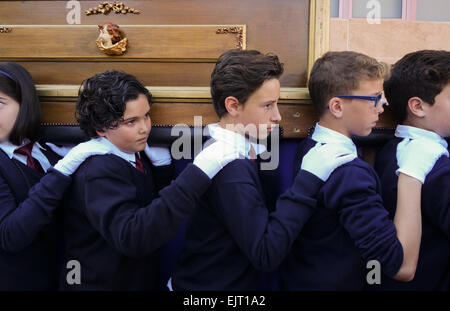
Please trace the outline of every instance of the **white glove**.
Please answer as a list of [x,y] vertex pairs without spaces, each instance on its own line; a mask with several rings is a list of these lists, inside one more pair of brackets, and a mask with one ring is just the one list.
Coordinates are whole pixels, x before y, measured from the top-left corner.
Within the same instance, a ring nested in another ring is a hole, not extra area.
[[432,169],[439,158],[443,155],[449,157],[449,152],[444,146],[435,141],[427,139],[412,139],[406,138],[398,144],[396,156],[397,156],[397,163],[399,167],[395,174],[403,173],[419,180],[423,184],[427,175]]
[[69,151],[66,156],[57,162],[54,168],[63,174],[68,176],[72,174],[76,171],[79,166],[89,157],[95,155],[100,155],[104,154],[111,153],[111,146],[101,143],[101,138],[95,138],[85,142],[81,143],[76,146]]
[[220,141],[215,141],[215,142],[203,149],[194,159],[193,164],[200,168],[207,176],[211,179],[225,166],[230,162],[236,159],[240,158],[244,158],[236,149],[232,144],[228,144],[224,142]]
[[149,147],[147,144],[144,150],[144,151],[147,156],[150,160],[154,166],[162,166],[171,164],[172,158],[171,159],[171,154],[169,149],[165,147]]
[[353,154],[349,149],[339,144],[328,143],[326,144],[317,143],[314,147],[310,149],[306,155],[303,158],[301,166],[301,169],[309,172],[321,179],[322,181],[326,181],[334,170],[338,167],[355,159],[358,155]]

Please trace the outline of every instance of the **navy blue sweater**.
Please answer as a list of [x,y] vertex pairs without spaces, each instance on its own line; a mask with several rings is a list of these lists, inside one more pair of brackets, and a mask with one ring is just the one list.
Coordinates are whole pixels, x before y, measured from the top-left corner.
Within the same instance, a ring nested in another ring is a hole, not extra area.
[[175,290],[252,290],[261,289],[259,285],[261,274],[258,270],[267,271],[276,269],[290,249],[302,225],[316,202],[314,197],[323,182],[312,174],[302,171],[304,179],[296,179],[294,184],[277,202],[275,211],[270,213],[265,202],[265,194],[261,184],[258,163],[245,159],[239,159],[228,164],[214,178],[211,186],[203,198],[200,206],[188,220],[185,244],[177,262],[172,279],[172,285]]
[[[396,229],[383,206],[380,182],[373,168],[357,157],[356,159],[336,169],[331,175],[318,194],[317,204],[311,216],[303,228],[294,244],[292,251],[280,267],[281,276],[283,289],[294,290],[362,290],[366,286],[367,262],[371,260],[378,260],[381,265],[381,269],[389,275],[395,275],[402,264],[403,258],[403,249],[396,236]],[[296,157],[300,159],[317,143],[310,138],[307,138],[300,143]]]
[[158,288],[159,277],[157,249],[174,235],[185,217],[189,215],[195,207],[199,198],[206,190],[210,184],[210,178],[194,165],[189,165],[172,184],[159,192],[160,197],[157,197],[156,186],[161,180],[170,180],[171,167],[153,167],[145,156],[141,158],[147,172],[140,172],[129,163],[120,157],[108,154],[90,158],[82,164],[74,175],[65,211],[65,223],[66,261],[77,260],[81,268],[81,284],[67,284],[66,277],[69,270],[65,269],[61,276],[61,288],[68,290],[152,290]]
[[[419,257],[415,277],[411,282],[405,283],[399,282],[383,276],[379,288],[385,290],[450,290],[450,280],[450,166],[450,159],[443,155],[437,162],[426,178],[422,190],[422,200],[421,204],[422,220],[422,236]],[[396,157],[397,146],[402,138],[394,138],[385,145],[377,155],[375,168],[380,177],[383,190],[383,199],[391,218],[395,216],[397,195],[397,184],[398,178],[395,173],[398,168]]]
[[[51,168],[45,176],[14,159],[12,160],[0,149],[0,290],[52,290],[57,289],[58,279],[58,248],[60,244],[57,220],[55,216],[55,209],[60,205],[65,191],[69,186],[71,178],[66,176]],[[44,153],[52,165],[60,158],[48,148]]]

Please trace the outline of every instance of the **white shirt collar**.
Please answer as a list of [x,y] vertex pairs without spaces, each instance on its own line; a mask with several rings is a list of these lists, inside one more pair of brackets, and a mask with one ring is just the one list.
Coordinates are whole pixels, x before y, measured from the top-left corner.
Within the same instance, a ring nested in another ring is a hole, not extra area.
[[218,141],[223,141],[231,145],[235,146],[238,152],[243,155],[247,158],[250,158],[249,153],[251,145],[255,151],[256,155],[258,155],[266,151],[266,146],[262,144],[258,144],[250,141],[245,137],[238,133],[220,127],[219,123],[215,123],[213,124],[209,124],[207,127],[209,131],[209,135],[214,139]]
[[129,161],[135,163],[135,154],[133,153],[128,153],[124,152],[106,138],[104,137],[99,137],[97,138],[93,138],[90,140],[96,140],[101,143],[105,145],[110,147],[111,152],[110,153],[115,155],[127,161]]
[[[10,159],[13,159],[14,153],[15,150],[29,143],[30,141],[29,139],[25,139],[22,143],[21,145],[15,145],[8,141],[0,142],[0,147],[7,155]],[[45,148],[41,146],[38,142],[35,142],[33,146],[34,149],[36,145],[39,149],[46,150]]]
[[341,145],[345,147],[353,154],[357,156],[357,150],[356,146],[350,138],[338,132],[322,126],[316,123],[315,127],[314,132],[311,138],[315,141],[322,143],[333,143]]
[[426,130],[411,126],[402,125],[398,125],[396,128],[395,135],[397,137],[404,138],[417,139],[419,138],[431,140],[439,143],[447,149],[448,145],[445,139],[443,138],[438,134],[434,132]]

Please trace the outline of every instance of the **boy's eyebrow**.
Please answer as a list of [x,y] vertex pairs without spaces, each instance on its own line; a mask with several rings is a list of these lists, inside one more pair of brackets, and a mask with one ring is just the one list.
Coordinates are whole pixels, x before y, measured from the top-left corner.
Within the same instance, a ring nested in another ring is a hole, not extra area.
[[1,99],[7,100],[7,98],[3,97],[0,96],[0,100]]
[[[126,119],[123,120],[123,122],[125,122],[133,119],[137,119],[139,117],[135,116],[131,116],[133,117],[130,117]],[[146,114],[150,113],[151,109],[150,109],[144,114]]]
[[278,101],[279,100],[268,100],[270,101],[263,102],[263,104],[274,103]]
[[123,122],[129,121],[137,118],[138,117],[129,117],[131,118],[124,119]]

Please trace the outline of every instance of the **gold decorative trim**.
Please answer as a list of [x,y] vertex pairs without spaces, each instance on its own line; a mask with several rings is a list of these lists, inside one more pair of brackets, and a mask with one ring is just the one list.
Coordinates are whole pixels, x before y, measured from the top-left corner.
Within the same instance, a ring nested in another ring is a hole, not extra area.
[[[209,87],[174,87],[152,86],[147,88],[152,94],[152,98],[156,101],[160,101],[164,102],[167,99],[173,100],[176,99],[181,99],[189,101],[190,99],[201,100],[209,103],[211,96]],[[36,87],[38,95],[42,98],[48,99],[52,101],[63,101],[76,98],[78,95],[79,85],[38,85]],[[310,100],[309,93],[307,88],[300,88],[282,87],[280,93],[280,102],[286,102],[302,100]]]
[[0,33],[10,33],[12,30],[12,28],[8,27],[0,27]]
[[245,41],[246,33],[245,25],[243,26],[237,26],[221,27],[216,30],[216,34],[236,34],[237,38],[237,43],[236,48],[241,50],[245,50],[246,49],[246,45]]
[[99,3],[97,7],[93,8],[90,8],[85,11],[85,14],[88,16],[94,14],[102,14],[107,15],[111,12],[115,12],[115,14],[125,14],[130,13],[137,14],[141,13],[139,11],[133,8],[127,7],[124,3],[115,1],[116,2],[103,2]]
[[330,10],[330,0],[310,0],[309,34],[308,69],[307,76],[307,80],[309,80],[310,73],[314,63],[318,58],[329,50],[329,32]]

